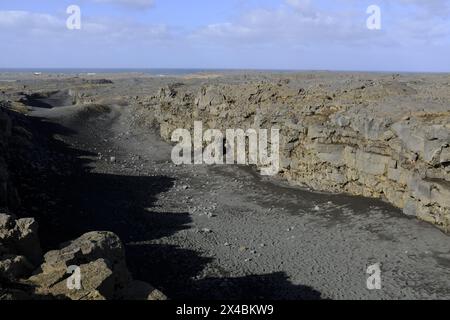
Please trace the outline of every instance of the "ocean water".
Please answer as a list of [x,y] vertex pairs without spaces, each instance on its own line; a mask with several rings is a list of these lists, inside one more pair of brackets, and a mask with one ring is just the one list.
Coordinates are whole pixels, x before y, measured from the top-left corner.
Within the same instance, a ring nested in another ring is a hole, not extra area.
[[224,71],[226,70],[198,69],[142,69],[110,68],[106,69],[100,68],[0,68],[0,73],[33,73],[38,72],[42,73],[65,74],[95,73],[142,73],[156,75],[180,75],[196,73],[207,72],[213,72]]
[[222,73],[245,72],[271,72],[282,73],[297,72],[294,70],[259,70],[253,69],[249,70],[245,69],[199,69],[191,68],[187,69],[151,68],[146,69],[118,68],[0,68],[0,73],[30,73],[63,74],[82,74],[93,73],[97,74],[112,73],[143,73],[143,74],[167,76],[184,75],[200,73]]

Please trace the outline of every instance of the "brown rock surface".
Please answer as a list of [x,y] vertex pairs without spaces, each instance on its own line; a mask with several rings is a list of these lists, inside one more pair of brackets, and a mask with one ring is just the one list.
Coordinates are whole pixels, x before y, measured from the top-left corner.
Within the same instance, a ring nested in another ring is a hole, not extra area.
[[448,200],[450,176],[448,156],[450,145],[450,95],[448,89],[448,80],[444,77],[418,79],[414,76],[393,79],[382,75],[371,77],[349,75],[347,82],[337,75],[319,74],[286,76],[286,81],[274,82],[254,81],[236,84],[222,83],[200,86],[178,84],[161,89],[158,95],[141,103],[159,124],[161,136],[169,141],[173,131],[178,128],[192,129],[194,121],[203,121],[204,130],[212,128],[223,130],[230,128],[279,128],[281,132],[281,167],[280,175],[295,184],[300,184],[324,191],[340,192],[384,199],[411,214],[436,225],[446,231],[450,231],[450,208]]
[[[45,260],[38,271],[28,280],[37,287],[36,293],[40,295],[49,295],[59,297],[64,297],[74,300],[105,300],[116,299],[139,300],[153,300],[157,297],[165,297],[149,285],[143,282],[133,281],[126,266],[123,246],[119,238],[111,232],[90,232],[62,246],[60,250],[51,251],[45,254]],[[81,284],[81,288],[69,288],[67,283],[70,276],[68,272],[70,266],[79,268]]]

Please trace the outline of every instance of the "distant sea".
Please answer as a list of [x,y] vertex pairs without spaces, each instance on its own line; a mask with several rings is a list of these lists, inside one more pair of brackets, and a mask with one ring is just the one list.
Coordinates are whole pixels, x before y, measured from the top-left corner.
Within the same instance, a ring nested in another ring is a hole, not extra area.
[[178,75],[183,75],[199,73],[227,73],[247,71],[252,72],[294,72],[289,70],[261,70],[217,69],[148,69],[104,68],[106,69],[100,68],[0,68],[0,73],[34,73],[67,74],[75,74],[94,73],[98,74],[105,73],[141,73],[153,75],[169,76]]
[[328,70],[290,69],[216,69],[184,68],[0,68],[0,73],[35,73],[58,74],[85,74],[89,73],[93,74],[112,73],[139,73],[160,76],[174,76],[201,73],[240,73],[244,72],[249,73],[276,73],[281,74],[285,73],[312,72],[351,73],[365,73],[388,74],[392,73],[411,74],[419,74],[428,73],[432,74],[449,73],[447,72],[437,72],[401,71],[381,71],[347,70]]

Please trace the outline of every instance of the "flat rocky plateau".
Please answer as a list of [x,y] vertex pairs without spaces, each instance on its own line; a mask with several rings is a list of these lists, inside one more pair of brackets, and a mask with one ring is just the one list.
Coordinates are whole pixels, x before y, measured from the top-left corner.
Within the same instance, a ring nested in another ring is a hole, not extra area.
[[[450,75],[337,73],[286,73],[232,72],[221,74],[200,74],[176,77],[154,77],[142,74],[55,75],[0,74],[0,213],[0,267],[0,294],[7,298],[28,297],[34,298],[109,299],[149,298],[194,299],[450,299],[450,240],[448,234],[450,222]],[[203,121],[205,128],[280,128],[282,167],[279,176],[261,177],[258,167],[231,165],[174,165],[171,160],[170,133],[177,128],[192,129],[194,120]],[[83,264],[82,271],[97,276],[86,284],[83,294],[64,292],[65,268],[75,261]],[[375,263],[381,266],[382,290],[367,290],[367,268]],[[82,252],[70,258],[62,258],[65,252]],[[37,254],[37,240],[45,255]]]

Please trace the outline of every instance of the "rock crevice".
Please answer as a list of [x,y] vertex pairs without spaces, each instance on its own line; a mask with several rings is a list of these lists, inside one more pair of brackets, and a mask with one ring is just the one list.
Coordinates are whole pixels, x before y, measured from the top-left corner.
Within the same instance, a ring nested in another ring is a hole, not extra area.
[[251,128],[279,128],[281,135],[280,158],[282,166],[280,175],[293,183],[324,191],[340,192],[384,199],[403,210],[407,214],[432,223],[446,231],[450,231],[450,112],[448,108],[450,98],[444,89],[434,88],[435,100],[442,100],[443,104],[431,102],[420,93],[428,89],[408,82],[381,80],[369,82],[359,87],[317,85],[307,81],[299,89],[299,83],[286,80],[278,83],[267,82],[239,84],[220,84],[198,87],[179,84],[162,88],[157,95],[139,102],[150,114],[153,122],[159,123],[161,137],[169,141],[174,130],[178,128],[193,129],[193,121],[202,121],[204,129]]

